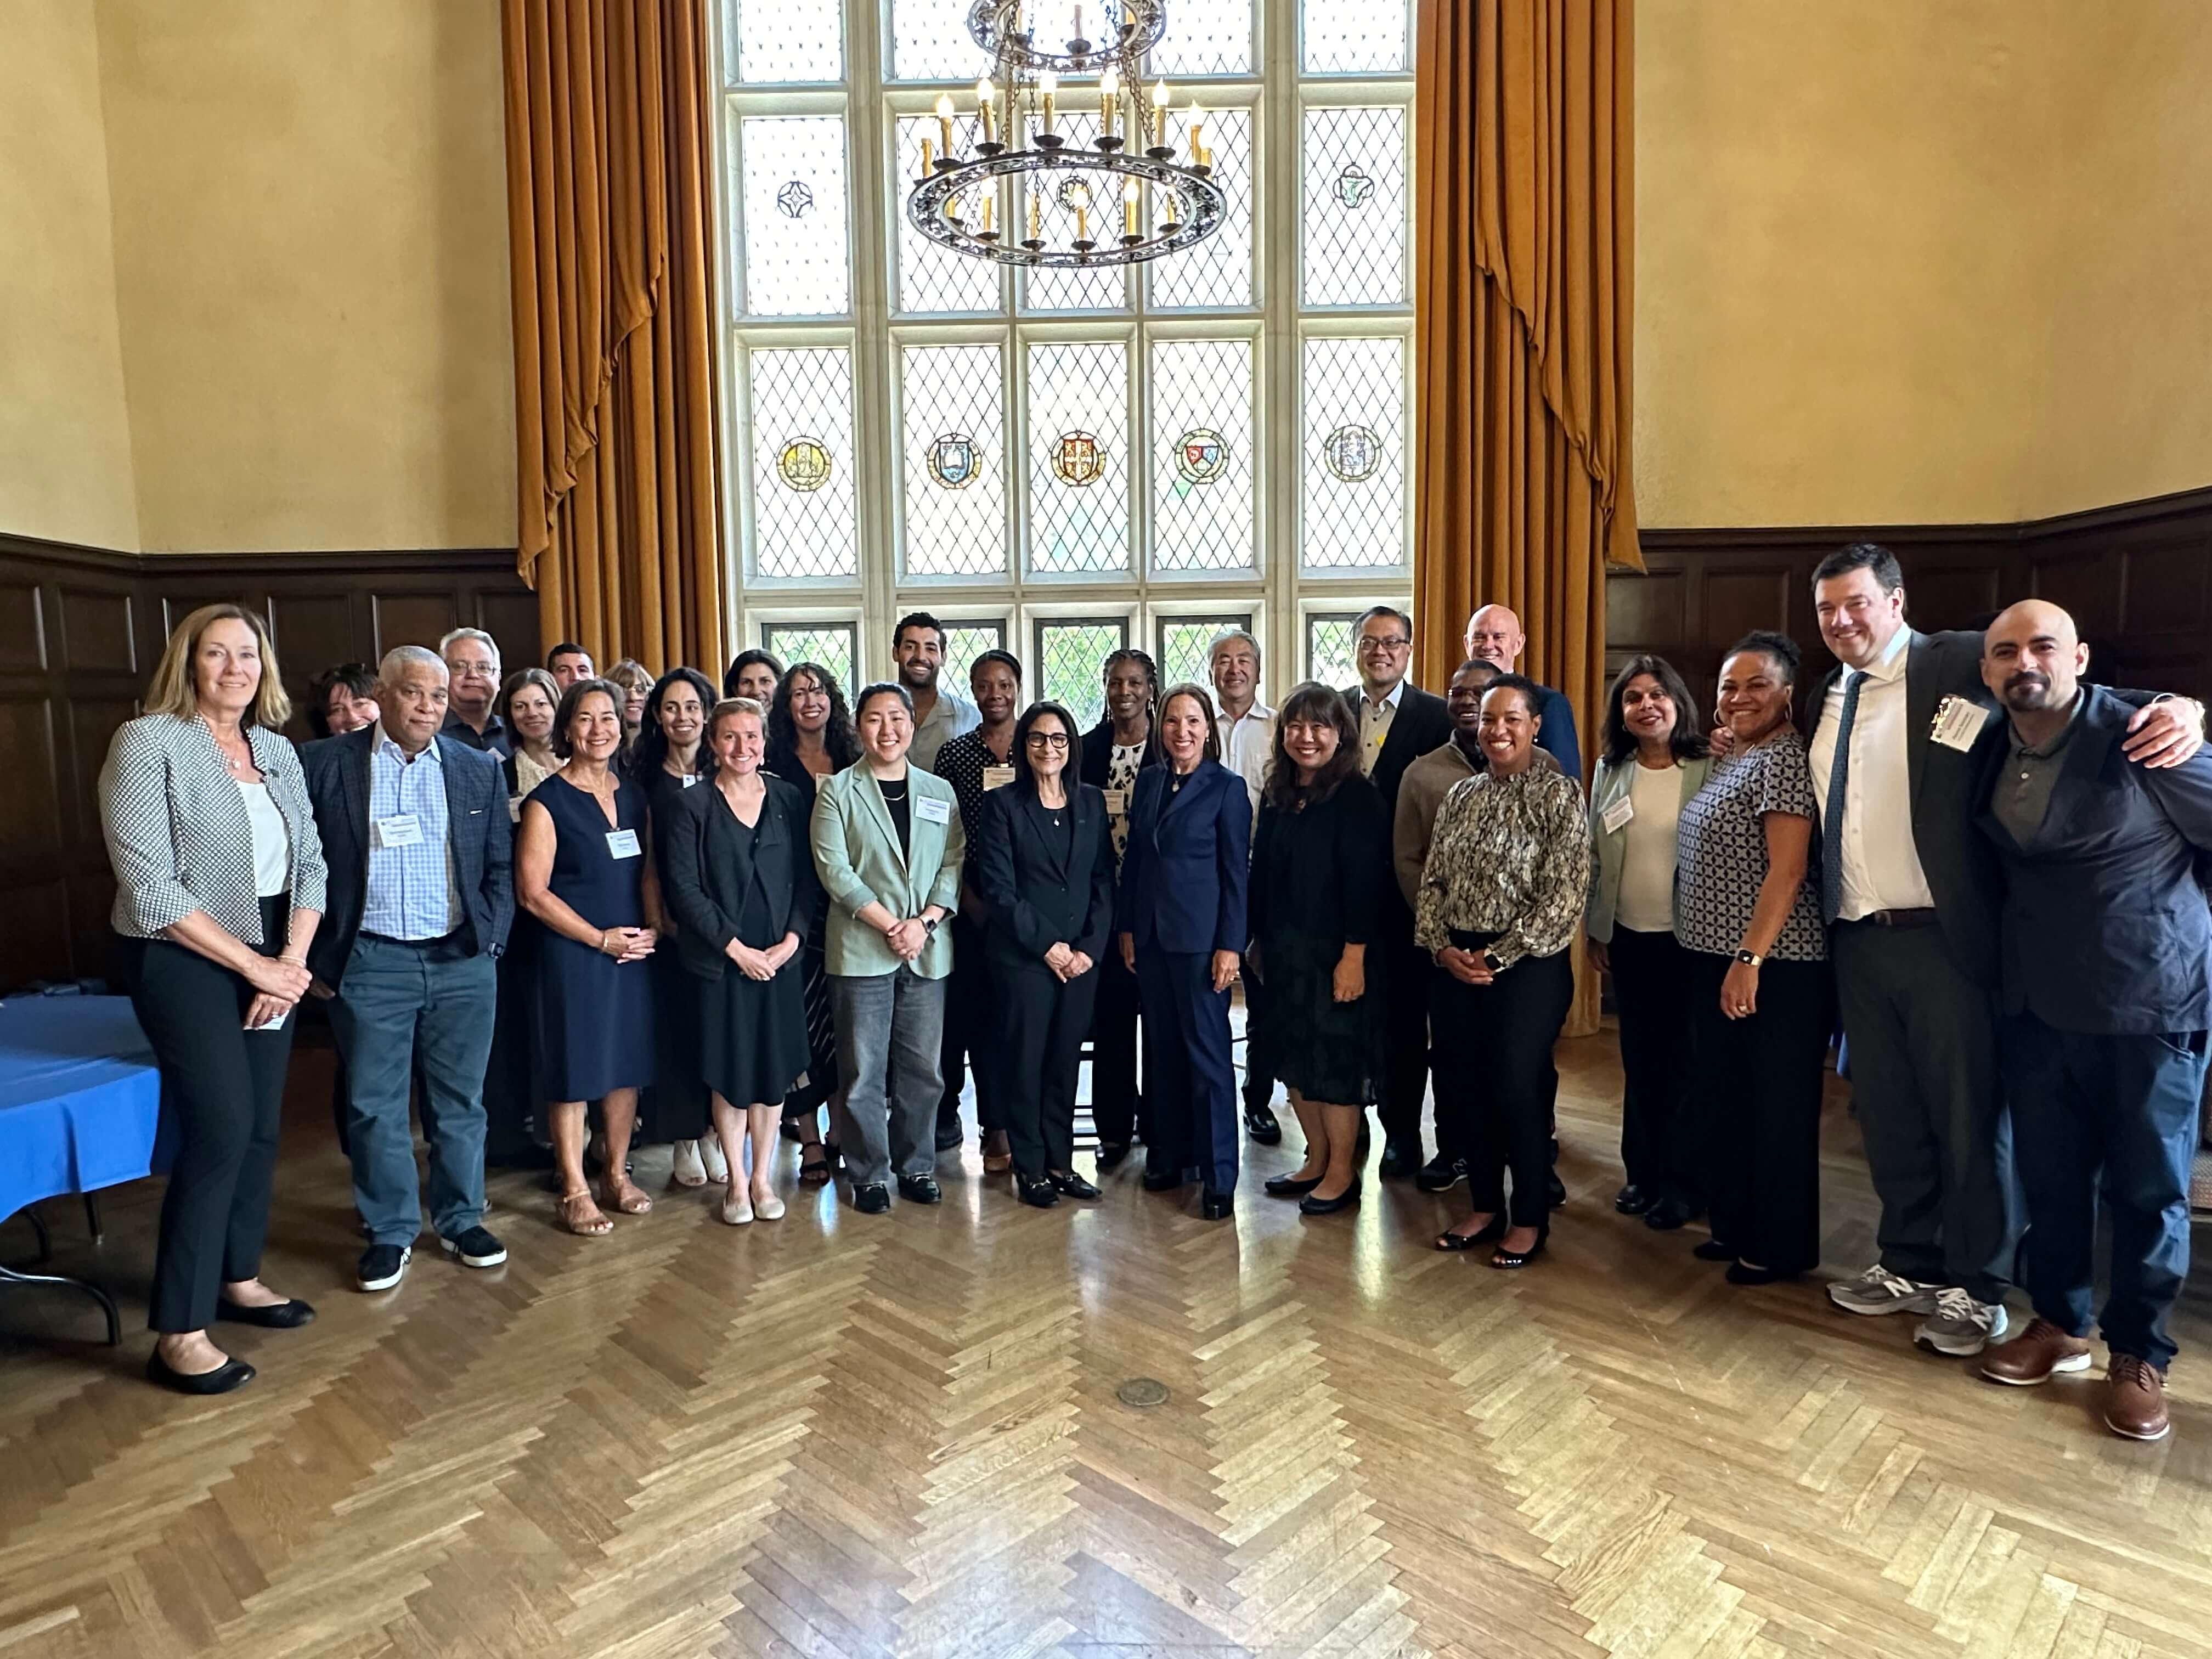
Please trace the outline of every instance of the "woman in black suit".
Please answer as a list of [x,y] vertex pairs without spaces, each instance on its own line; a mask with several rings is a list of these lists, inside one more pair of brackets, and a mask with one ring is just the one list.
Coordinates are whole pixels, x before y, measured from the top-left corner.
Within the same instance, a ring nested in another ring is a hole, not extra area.
[[1229,1026],[1229,994],[1246,943],[1251,805],[1243,778],[1222,766],[1211,697],[1195,684],[1171,688],[1160,706],[1160,735],[1166,764],[1139,774],[1116,904],[1117,950],[1139,981],[1152,1060],[1153,1138],[1148,1146],[1145,1187],[1154,1192],[1178,1188],[1196,1174],[1204,1184],[1201,1214],[1214,1220],[1231,1215],[1237,1168],[1237,1097]]
[[[820,900],[807,835],[811,803],[795,786],[762,772],[766,711],[750,698],[718,702],[708,731],[716,768],[711,785],[674,794],[663,844],[662,890],[676,918],[679,959],[696,981],[700,1069],[709,1088],[714,1125],[727,1164],[727,1187],[720,1219],[733,1225],[781,1218],[786,1210],[769,1182],[781,1102],[810,1063],[800,951]],[[748,1137],[753,1148],[749,1181],[744,1154]]]
[[1080,1043],[1090,1025],[1112,910],[1114,860],[1103,791],[1079,781],[1083,754],[1072,715],[1057,702],[1034,703],[1017,723],[1012,746],[1014,782],[984,795],[972,855],[972,881],[990,908],[985,948],[1001,994],[1003,1079],[1006,1121],[1020,1200],[1036,1207],[1051,1207],[1061,1195],[1095,1200],[1100,1189],[1073,1171],[1073,1120]]

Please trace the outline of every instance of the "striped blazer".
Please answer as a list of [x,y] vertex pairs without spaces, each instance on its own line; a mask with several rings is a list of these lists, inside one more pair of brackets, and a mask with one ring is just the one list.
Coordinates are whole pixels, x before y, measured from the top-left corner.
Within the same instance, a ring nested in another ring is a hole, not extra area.
[[[204,911],[243,943],[262,943],[250,823],[244,802],[206,724],[198,718],[148,714],[123,724],[112,741],[97,786],[105,835],[118,885],[112,924],[120,935],[153,939],[193,911]],[[290,832],[290,900],[294,908],[320,912],[325,906],[327,872],[298,753],[281,733],[248,724],[244,729],[254,759]]]

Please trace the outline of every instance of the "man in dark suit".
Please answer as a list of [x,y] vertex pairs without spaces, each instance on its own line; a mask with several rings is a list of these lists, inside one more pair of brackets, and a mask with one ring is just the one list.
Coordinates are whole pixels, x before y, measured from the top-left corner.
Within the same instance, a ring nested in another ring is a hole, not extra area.
[[404,1274],[422,1218],[409,1109],[410,1074],[419,1066],[427,1094],[432,1220],[445,1249],[471,1267],[504,1262],[506,1249],[483,1224],[485,1115],[482,1093],[496,1006],[495,960],[504,948],[514,912],[511,836],[499,758],[440,732],[447,711],[447,670],[437,653],[406,646],[386,653],[380,670],[380,720],[373,726],[309,747],[303,757],[308,792],[331,872],[325,920],[308,957],[317,994],[328,999],[349,1090],[348,1139],[356,1206],[371,1237],[356,1279],[364,1291],[392,1288]]
[[[1856,1109],[1880,1211],[1877,1261],[1828,1289],[1834,1305],[1856,1314],[1919,1313],[1914,1340],[1930,1352],[1972,1356],[2002,1333],[2002,1293],[2018,1236],[1989,997],[1997,981],[1998,876],[1991,848],[1974,832],[1972,737],[1995,709],[1981,680],[1982,635],[1969,632],[1921,634],[1905,623],[1903,572],[1887,549],[1861,543],[1831,554],[1814,572],[1814,605],[1824,640],[1841,666],[1812,690],[1810,760],[1821,834],[1819,869]],[[2197,746],[2202,710],[2181,702],[2144,711],[2127,751],[2148,764],[2169,764]]]
[[2166,1322],[2189,1270],[2188,1194],[2212,1023],[2212,915],[2197,869],[2212,848],[2212,757],[2200,753],[2171,769],[2130,765],[2122,747],[2136,711],[2109,691],[2078,684],[2089,656],[2066,611],[2033,599],[2007,609],[1985,634],[1982,677],[2008,714],[1978,742],[1974,783],[1978,826],[2003,867],[1998,1045],[2027,1211],[2027,1280],[2037,1316],[2023,1334],[1987,1356],[1982,1374],[1996,1382],[2026,1386],[2088,1366],[2100,1188],[2112,1216],[2111,1290],[2100,1321],[2109,1354],[2105,1419],[2112,1432],[2136,1440],[2160,1440],[2170,1431],[2162,1385],[2174,1348]]
[[[1526,643],[1525,629],[1516,613],[1503,605],[1491,604],[1479,607],[1468,618],[1463,642],[1467,659],[1491,663],[1500,673],[1515,673]],[[1540,685],[1537,714],[1541,722],[1534,743],[1555,759],[1560,770],[1580,783],[1583,778],[1577,729],[1571,702],[1557,689]]]
[[[1361,738],[1361,763],[1394,817],[1399,785],[1411,763],[1449,740],[1453,726],[1444,699],[1422,690],[1407,679],[1413,648],[1411,620],[1390,606],[1375,606],[1361,616],[1356,626],[1355,648],[1361,684],[1341,693],[1354,710]],[[1378,1172],[1385,1177],[1413,1176],[1423,1167],[1421,1115],[1428,1075],[1427,989],[1431,969],[1427,952],[1413,943],[1413,914],[1393,878],[1383,880],[1380,941],[1387,963],[1385,1016],[1388,1047],[1381,1119],[1386,1142]],[[1438,1152],[1439,1179],[1453,1163]]]

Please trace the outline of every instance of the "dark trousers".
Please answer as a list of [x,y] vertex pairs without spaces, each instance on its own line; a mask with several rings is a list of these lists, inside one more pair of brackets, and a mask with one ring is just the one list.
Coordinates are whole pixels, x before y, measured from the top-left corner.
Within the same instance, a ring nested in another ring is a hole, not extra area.
[[1449,1146],[1467,1160],[1471,1210],[1495,1212],[1507,1208],[1506,1174],[1511,1172],[1510,1221],[1515,1227],[1547,1225],[1550,1127],[1559,1082],[1553,1051],[1574,995],[1571,951],[1522,959],[1499,974],[1490,986],[1469,986],[1433,964],[1428,969],[1436,1033],[1439,1147]]
[[1807,1272],[1819,1262],[1819,1128],[1826,1057],[1832,1030],[1830,979],[1827,963],[1769,960],[1759,969],[1755,1014],[1735,1020],[1720,1012],[1720,989],[1733,957],[1687,951],[1694,1048],[1693,1097],[1699,1102],[1703,1173],[1713,1237],[1757,1266],[1787,1273]]
[[999,1021],[994,968],[987,957],[983,929],[957,913],[951,923],[953,932],[953,967],[947,980],[940,1059],[943,1088],[937,1119],[939,1133],[948,1136],[959,1128],[961,1099],[969,1066],[975,1076],[979,1128],[987,1133],[1006,1128],[993,1052]]
[[2008,1119],[1999,1079],[1990,996],[1954,966],[1937,927],[1890,928],[1863,922],[1840,922],[1829,931],[1838,1001],[1849,1048],[1849,1070],[1871,1180],[1881,1205],[1877,1237],[1881,1266],[1910,1280],[1962,1286],[1981,1302],[1997,1301],[2010,1274],[2018,1229]]
[[1001,1001],[994,1066],[1000,1094],[1000,1103],[1016,1170],[1030,1177],[1072,1170],[1074,1103],[1081,1043],[1091,1024],[1100,974],[1098,968],[1066,984],[1043,967],[1012,969],[994,964]]
[[[1386,927],[1382,945],[1386,957],[1383,986],[1386,1047],[1382,1097],[1377,1112],[1387,1145],[1404,1145],[1418,1157],[1422,1148],[1421,1118],[1431,1073],[1429,981],[1435,969],[1431,953],[1410,942],[1410,920],[1404,938]],[[1440,1125],[1438,1133],[1439,1151],[1443,1149],[1444,1135]]]
[[1273,1067],[1273,1058],[1267,1051],[1262,1032],[1263,1013],[1268,993],[1265,981],[1253,974],[1248,964],[1239,975],[1246,1018],[1245,1073],[1242,1091],[1244,1108],[1248,1113],[1271,1104],[1276,1081]]
[[1705,1197],[1695,1181],[1686,1116],[1691,1057],[1690,956],[1668,931],[1639,932],[1616,926],[1607,949],[1616,1007],[1624,1083],[1621,1151],[1626,1181],[1654,1197],[1674,1196],[1700,1208]]
[[2026,1013],[2002,1017],[1998,1032],[2003,1082],[2011,1103],[2027,1211],[2026,1277],[2036,1313],[2074,1336],[2091,1333],[2094,1244],[2100,1192],[2112,1218],[2111,1286],[2101,1316],[2101,1334],[2114,1354],[2136,1355],[2163,1370],[2175,1353],[2166,1319],[2188,1273],[2190,1252],[2188,1194],[2207,1061],[2207,1034],[2107,1035],[2061,1031]]
[[1169,952],[1150,945],[1137,946],[1137,970],[1152,1060],[1153,1134],[1148,1134],[1146,1165],[1149,1172],[1195,1171],[1209,1191],[1225,1194],[1234,1190],[1238,1170],[1237,1101],[1229,1022],[1229,993],[1212,990],[1212,953]]
[[1092,1049],[1091,1098],[1094,1125],[1101,1144],[1127,1146],[1135,1137],[1152,1144],[1155,1133],[1149,1086],[1156,1079],[1149,1043],[1139,1085],[1139,1033],[1141,998],[1137,975],[1121,964],[1117,936],[1109,938],[1100,963],[1091,1031]]
[[[162,1108],[176,1126],[176,1150],[161,1212],[148,1324],[157,1333],[202,1330],[214,1323],[221,1285],[257,1278],[267,1231],[283,1090],[297,1015],[274,1031],[246,1031],[242,1022],[255,994],[243,977],[184,946],[156,939],[136,954],[133,1007],[157,1057],[163,1085]],[[289,899],[263,900],[264,956],[280,951],[289,922]]]
[[488,1164],[532,1159],[544,1130],[535,1123],[538,1096],[532,1074],[532,1046],[529,1011],[536,951],[526,939],[525,930],[538,924],[518,915],[506,953],[498,960],[493,1038],[486,1068],[483,1091],[486,1121],[485,1155]]

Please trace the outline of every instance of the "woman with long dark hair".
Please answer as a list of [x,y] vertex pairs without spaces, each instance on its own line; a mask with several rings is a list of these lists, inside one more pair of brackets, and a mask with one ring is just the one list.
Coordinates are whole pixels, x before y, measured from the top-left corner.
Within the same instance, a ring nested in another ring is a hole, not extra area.
[[1596,766],[1588,816],[1595,856],[1585,923],[1591,965],[1613,976],[1624,1079],[1621,1148],[1626,1179],[1614,1206],[1658,1231],[1680,1227],[1703,1208],[1686,1120],[1692,1017],[1688,992],[1691,962],[1674,937],[1677,838],[1681,810],[1705,783],[1711,761],[1693,698],[1678,672],[1662,657],[1639,654],[1623,666],[1609,690],[1602,755]]
[[780,659],[766,649],[752,648],[739,652],[730,662],[723,678],[723,695],[726,699],[745,698],[756,701],[766,708],[785,672]]
[[1268,983],[1255,1036],[1281,1081],[1306,1137],[1306,1158],[1298,1170],[1264,1183],[1274,1196],[1297,1197],[1306,1213],[1329,1214],[1359,1201],[1357,1149],[1364,1109],[1379,1100],[1383,1063],[1381,989],[1372,978],[1382,962],[1369,953],[1389,869],[1390,827],[1380,793],[1361,770],[1358,728],[1347,702],[1334,689],[1310,681],[1295,688],[1279,708],[1255,836],[1249,902],[1251,957]]

